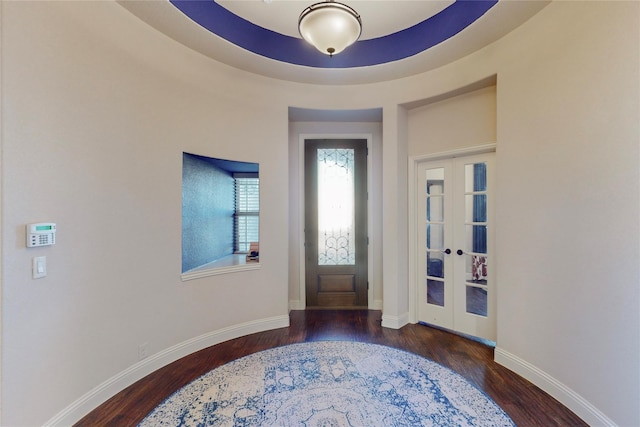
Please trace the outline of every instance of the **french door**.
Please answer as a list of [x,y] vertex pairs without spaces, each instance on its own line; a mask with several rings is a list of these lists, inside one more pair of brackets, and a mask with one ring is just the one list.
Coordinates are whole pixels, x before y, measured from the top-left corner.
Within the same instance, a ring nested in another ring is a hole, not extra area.
[[496,337],[495,253],[494,248],[494,152],[471,156],[418,163],[417,172],[418,264],[418,320],[458,332],[493,341]]
[[350,139],[346,140],[305,140],[305,279],[306,307],[311,308],[367,308],[368,302],[367,210],[367,139]]

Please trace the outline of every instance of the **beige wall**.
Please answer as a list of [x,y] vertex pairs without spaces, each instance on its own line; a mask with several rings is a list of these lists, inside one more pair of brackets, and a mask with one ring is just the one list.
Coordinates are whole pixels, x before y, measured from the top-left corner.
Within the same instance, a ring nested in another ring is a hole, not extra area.
[[520,60],[504,61],[497,85],[498,139],[497,163],[498,191],[497,224],[499,306],[498,333],[501,349],[538,367],[585,398],[620,426],[640,425],[640,374],[638,362],[640,358],[640,288],[639,169],[639,32],[640,2],[602,2],[567,4],[561,2],[546,9],[514,35],[512,43],[506,44],[503,54]]
[[[431,125],[424,132],[443,136],[423,147],[412,135],[412,106],[497,75],[495,98],[497,158],[498,353],[555,380],[544,388],[570,390],[559,397],[593,424],[640,425],[638,365],[640,350],[638,243],[639,190],[638,159],[639,4],[635,2],[553,2],[519,29],[479,52],[428,73],[391,82],[341,87],[333,92],[322,86],[287,83],[247,74],[212,61],[164,37],[112,2],[2,2],[2,425],[40,425],[67,407],[70,419],[82,411],[73,406],[94,388],[114,380],[113,391],[144,371],[137,359],[138,344],[146,341],[153,356],[208,333],[286,316],[288,300],[289,244],[289,171],[284,160],[289,154],[288,106],[315,109],[383,109],[381,160],[382,292],[386,326],[401,326],[408,318],[407,257],[407,155],[419,151],[444,150],[465,140],[466,136]],[[182,151],[261,163],[261,270],[206,278],[184,283],[180,281],[180,158]],[[24,223],[49,220],[58,222],[58,243],[52,248],[24,249]],[[451,99],[423,108],[464,115],[464,106],[486,103],[491,94],[460,104]],[[31,257],[46,254],[50,271],[46,279],[30,279]]]
[[[145,342],[152,357],[174,346],[218,330],[287,314],[287,197],[288,173],[282,162],[287,156],[287,107],[280,101],[281,108],[273,108],[272,98],[260,95],[265,82],[216,64],[160,36],[115,3],[47,2],[23,4],[3,1],[2,91],[3,137],[3,310],[3,396],[2,425],[40,425],[77,399],[138,362],[138,346]],[[228,274],[181,283],[181,152],[260,163],[261,200],[266,208],[261,216],[262,270]],[[50,221],[58,223],[57,242],[54,247],[25,249],[24,223]],[[47,255],[48,277],[31,280],[31,257]]]
[[423,106],[410,109],[408,113],[408,156],[418,156],[444,152],[496,142],[496,86],[492,86],[445,98]]

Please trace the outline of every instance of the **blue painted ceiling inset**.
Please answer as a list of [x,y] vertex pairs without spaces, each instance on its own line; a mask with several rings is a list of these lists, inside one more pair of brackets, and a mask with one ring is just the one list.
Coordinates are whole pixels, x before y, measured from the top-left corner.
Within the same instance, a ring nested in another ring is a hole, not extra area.
[[281,34],[254,24],[232,13],[214,1],[170,0],[172,4],[192,20],[213,33],[242,48],[265,57],[292,64],[318,68],[351,68],[377,65],[404,59],[424,51],[456,35],[477,20],[496,4],[499,0],[458,0],[435,15],[409,28],[378,38],[358,41],[338,55],[331,57],[321,53],[302,39]]

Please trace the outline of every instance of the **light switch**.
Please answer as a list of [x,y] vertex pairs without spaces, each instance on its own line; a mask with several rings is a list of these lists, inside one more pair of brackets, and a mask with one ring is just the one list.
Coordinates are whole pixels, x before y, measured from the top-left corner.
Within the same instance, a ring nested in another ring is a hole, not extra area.
[[33,278],[36,279],[45,277],[47,275],[46,266],[46,256],[42,256],[40,257],[34,257],[33,260]]

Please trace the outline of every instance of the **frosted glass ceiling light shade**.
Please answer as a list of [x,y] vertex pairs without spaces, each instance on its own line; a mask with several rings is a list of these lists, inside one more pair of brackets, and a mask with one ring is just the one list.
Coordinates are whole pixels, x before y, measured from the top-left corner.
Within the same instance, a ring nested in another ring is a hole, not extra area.
[[300,14],[298,25],[301,36],[321,52],[330,56],[341,52],[347,47],[357,41],[360,36],[362,28],[361,19],[357,12],[349,6],[333,1],[328,1],[309,6]]

